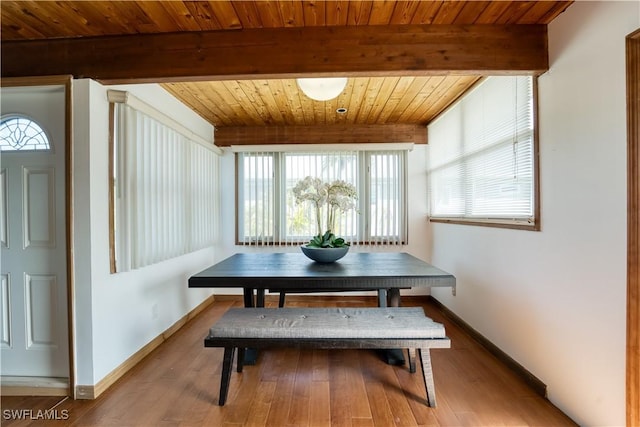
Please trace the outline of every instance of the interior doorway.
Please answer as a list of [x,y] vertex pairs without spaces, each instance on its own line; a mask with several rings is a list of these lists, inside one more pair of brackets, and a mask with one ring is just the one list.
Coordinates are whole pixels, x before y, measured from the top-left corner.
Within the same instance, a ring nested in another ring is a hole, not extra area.
[[0,132],[2,148],[0,164],[1,212],[0,230],[2,251],[1,276],[0,350],[2,354],[2,393],[6,395],[69,395],[73,385],[71,297],[70,178],[70,78],[39,78],[35,79],[3,79]]

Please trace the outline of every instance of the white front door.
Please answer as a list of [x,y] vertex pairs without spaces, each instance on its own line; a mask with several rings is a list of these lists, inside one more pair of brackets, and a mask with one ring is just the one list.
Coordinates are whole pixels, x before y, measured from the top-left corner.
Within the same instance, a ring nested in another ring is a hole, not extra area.
[[[67,264],[65,194],[65,94],[63,86],[1,88],[1,107],[2,123],[8,118],[22,117],[24,121],[12,121],[9,128],[0,129],[0,141],[4,146],[0,156],[0,195],[1,211],[0,232],[2,249],[0,282],[1,286],[0,322],[1,376],[18,377],[69,378],[69,355],[67,297]],[[51,146],[41,150],[43,138],[37,137],[38,125],[44,132],[44,137]],[[22,126],[32,119],[36,126],[27,129]]]

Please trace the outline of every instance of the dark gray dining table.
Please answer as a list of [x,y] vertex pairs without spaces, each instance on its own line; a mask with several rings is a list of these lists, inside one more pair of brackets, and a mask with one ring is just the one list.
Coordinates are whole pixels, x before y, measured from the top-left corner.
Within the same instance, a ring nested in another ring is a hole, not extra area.
[[318,263],[307,258],[301,253],[238,253],[217,263],[190,277],[187,285],[192,288],[242,288],[245,307],[264,307],[264,297],[267,290],[277,292],[330,292],[353,291],[378,291],[378,306],[400,306],[400,289],[442,287],[451,287],[455,296],[456,280],[454,276],[422,260],[407,253],[389,252],[358,252],[352,251],[343,258],[333,263]]
[[407,253],[367,252],[352,252],[336,262],[326,264],[318,263],[307,258],[301,253],[238,253],[211,266],[189,278],[188,287],[225,288],[243,288],[245,307],[264,306],[264,290],[271,290],[301,292],[317,292],[358,291],[373,290],[378,291],[380,306],[399,304],[399,290],[410,288],[451,287],[455,295],[456,280],[453,275]]

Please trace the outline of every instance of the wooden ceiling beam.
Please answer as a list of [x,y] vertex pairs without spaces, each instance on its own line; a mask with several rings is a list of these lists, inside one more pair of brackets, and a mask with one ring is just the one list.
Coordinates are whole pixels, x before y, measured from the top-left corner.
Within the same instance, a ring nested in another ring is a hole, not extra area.
[[392,25],[378,26],[272,28],[71,38],[40,40],[1,41],[2,77],[15,77],[70,74],[77,78],[90,78],[107,83],[130,83],[269,78],[289,78],[302,75],[323,76],[374,76],[471,74],[489,75],[512,74],[539,74],[548,70],[547,25]]
[[393,143],[412,142],[416,144],[427,144],[426,126],[398,124],[364,125],[344,124],[346,125],[319,125],[297,126],[239,126],[221,127],[215,129],[215,145],[221,147],[235,145],[293,144],[344,144],[367,143]]

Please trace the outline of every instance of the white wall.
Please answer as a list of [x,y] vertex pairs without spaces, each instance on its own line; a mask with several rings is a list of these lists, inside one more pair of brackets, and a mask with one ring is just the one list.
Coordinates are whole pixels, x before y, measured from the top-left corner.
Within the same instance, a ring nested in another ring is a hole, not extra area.
[[[427,184],[425,171],[426,155],[426,145],[414,145],[408,156],[408,178],[409,182],[408,195],[408,206],[409,236],[407,245],[386,247],[382,246],[353,246],[350,251],[406,252],[425,260],[430,256],[430,241],[426,238],[428,223],[426,218],[427,202],[425,197],[427,190]],[[262,247],[235,245],[235,181],[229,180],[222,190],[222,203],[223,209],[221,226],[223,250],[225,257],[235,253],[252,252],[301,252],[299,246],[279,247],[275,249],[271,246]],[[235,156],[229,149],[226,149],[221,163],[221,175],[227,177],[235,177]],[[429,288],[403,290],[401,295],[429,294]],[[216,289],[216,294],[242,294],[242,289],[227,289]],[[372,292],[358,292],[351,295],[376,295]]]
[[550,70],[539,79],[539,111],[542,232],[535,232],[433,223],[433,263],[457,276],[457,297],[445,291],[433,289],[435,297],[548,385],[549,399],[580,425],[625,425],[626,207],[626,183],[625,36],[640,26],[640,2],[582,2],[578,1],[549,25]]
[[[109,261],[108,192],[108,104],[106,93],[108,88],[90,80],[76,80],[74,84],[74,172],[75,201],[74,206],[75,246],[75,288],[77,385],[94,385],[128,358],[190,311],[213,292],[207,289],[188,289],[187,278],[219,259],[216,248],[209,248],[171,260],[126,273],[111,274]],[[112,86],[127,91],[172,117],[207,140],[212,140],[213,127],[179,102],[158,85]]]

